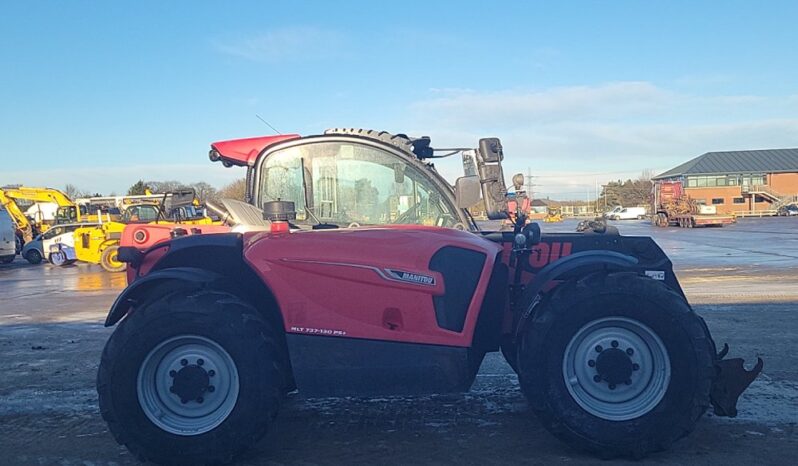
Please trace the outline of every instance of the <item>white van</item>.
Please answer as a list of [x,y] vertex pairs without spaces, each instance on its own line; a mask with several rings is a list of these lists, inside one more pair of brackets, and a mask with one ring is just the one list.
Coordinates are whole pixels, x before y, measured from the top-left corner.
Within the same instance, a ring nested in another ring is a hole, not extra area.
[[608,214],[608,218],[612,220],[644,219],[646,215],[646,207],[630,207],[628,208],[623,208],[620,210],[609,215]]
[[0,263],[6,264],[13,261],[17,253],[17,247],[16,226],[8,212],[2,207],[0,207]]
[[620,212],[624,208],[621,206],[615,206],[613,209],[606,212],[604,212],[603,217],[608,218],[612,218],[615,214]]

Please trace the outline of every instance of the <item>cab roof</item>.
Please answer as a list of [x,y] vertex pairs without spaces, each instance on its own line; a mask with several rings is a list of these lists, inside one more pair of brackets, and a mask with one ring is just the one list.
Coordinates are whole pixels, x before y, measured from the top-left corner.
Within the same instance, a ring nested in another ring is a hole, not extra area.
[[279,135],[255,137],[222,141],[212,143],[210,156],[212,161],[220,160],[227,166],[254,166],[258,156],[265,148],[272,145],[286,140],[299,139],[301,136],[297,134],[287,134],[285,135]]

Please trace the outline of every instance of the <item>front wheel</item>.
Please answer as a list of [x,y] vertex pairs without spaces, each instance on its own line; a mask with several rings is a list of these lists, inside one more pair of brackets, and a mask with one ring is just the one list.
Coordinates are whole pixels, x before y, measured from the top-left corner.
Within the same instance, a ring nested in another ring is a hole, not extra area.
[[111,336],[104,350],[98,373],[97,386],[101,413],[115,439],[126,446],[139,460],[159,463],[212,464],[229,462],[264,435],[276,414],[281,398],[281,385],[285,375],[274,331],[251,306],[231,294],[213,291],[176,292],[157,299],[137,309],[123,321]]
[[520,340],[518,355],[521,388],[543,423],[554,435],[576,448],[605,457],[639,457],[668,448],[672,442],[688,434],[709,405],[709,393],[714,370],[713,365],[714,347],[702,321],[690,308],[684,298],[658,281],[632,273],[592,275],[577,282],[563,284],[543,301]]
[[39,264],[41,263],[43,259],[42,255],[40,251],[36,249],[30,249],[25,255],[25,259],[31,264]]
[[120,272],[124,271],[126,267],[125,263],[118,260],[118,251],[119,247],[117,245],[113,245],[108,247],[102,252],[100,264],[105,271],[112,272]]

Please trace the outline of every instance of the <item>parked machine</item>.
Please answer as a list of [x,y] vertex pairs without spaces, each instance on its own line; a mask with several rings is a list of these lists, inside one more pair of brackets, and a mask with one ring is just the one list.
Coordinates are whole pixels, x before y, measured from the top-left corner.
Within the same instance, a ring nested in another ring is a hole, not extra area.
[[546,223],[555,223],[562,222],[563,218],[561,210],[559,207],[551,207],[547,209],[547,213],[546,217],[542,220]]
[[52,224],[41,219],[34,221],[28,218],[17,205],[17,201],[25,201],[37,203],[50,203],[58,205],[54,224],[79,223],[83,222],[92,223],[100,221],[97,212],[90,212],[84,207],[78,205],[64,193],[54,188],[15,186],[0,187],[0,202],[8,209],[15,221],[25,242],[29,241],[39,234],[47,230]]
[[210,217],[204,216],[185,217],[186,212],[199,212],[194,208],[197,203],[194,191],[189,189],[160,194],[125,198],[119,205],[124,209],[117,221],[101,221],[94,225],[77,228],[74,232],[74,240],[71,246],[65,243],[53,244],[49,253],[64,265],[77,261],[101,265],[107,272],[122,272],[125,268],[125,264],[117,259],[119,240],[126,225],[133,224],[163,223],[171,227],[178,223],[182,225],[206,225],[214,223]]
[[698,204],[685,193],[681,182],[674,182],[654,183],[653,200],[654,215],[652,219],[652,224],[659,227],[676,226],[684,228],[689,228],[707,226],[716,226],[721,227],[728,224],[735,223],[737,219],[732,215],[722,215],[717,213],[714,206],[703,206]]
[[[503,151],[498,138],[481,139],[476,149],[463,151],[474,159],[478,175],[460,177],[452,188],[429,163],[436,153],[429,140],[369,131],[336,129],[317,136],[288,135],[213,143],[210,159],[248,167],[248,204],[230,203],[229,224],[251,222],[242,234],[222,226],[196,227],[137,225],[125,228],[118,258],[128,264],[128,285],[109,311],[105,326],[117,326],[103,351],[97,382],[100,410],[113,436],[139,459],[167,463],[207,464],[230,461],[268,432],[285,394],[297,388],[300,395],[327,396],[438,393],[469,390],[486,352],[500,351],[519,375],[520,387],[544,426],[566,443],[604,457],[641,456],[667,448],[690,431],[711,403],[717,416],[736,416],[736,399],[762,369],[762,361],[749,373],[740,359],[725,359],[729,347],[718,352],[704,321],[692,310],[664,253],[649,237],[625,237],[609,226],[600,232],[542,234],[537,224],[527,223],[523,211],[509,211],[502,167]],[[489,219],[513,219],[511,231],[481,231],[464,207],[476,204],[481,194]]]

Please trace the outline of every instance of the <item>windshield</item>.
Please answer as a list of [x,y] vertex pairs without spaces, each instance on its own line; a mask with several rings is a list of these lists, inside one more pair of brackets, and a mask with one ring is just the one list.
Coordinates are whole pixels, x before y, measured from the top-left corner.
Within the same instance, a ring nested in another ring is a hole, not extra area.
[[[290,147],[271,153],[261,166],[259,186],[260,202],[281,199],[295,202],[298,223],[315,224],[316,220],[341,226],[387,224],[417,224],[453,227],[460,221],[448,193],[441,194],[436,184],[420,171],[389,152],[365,145],[335,142],[323,142]],[[307,193],[303,193],[303,167]]]
[[127,208],[123,214],[122,223],[135,222],[149,222],[158,220],[159,214],[159,207],[152,205],[135,205]]

